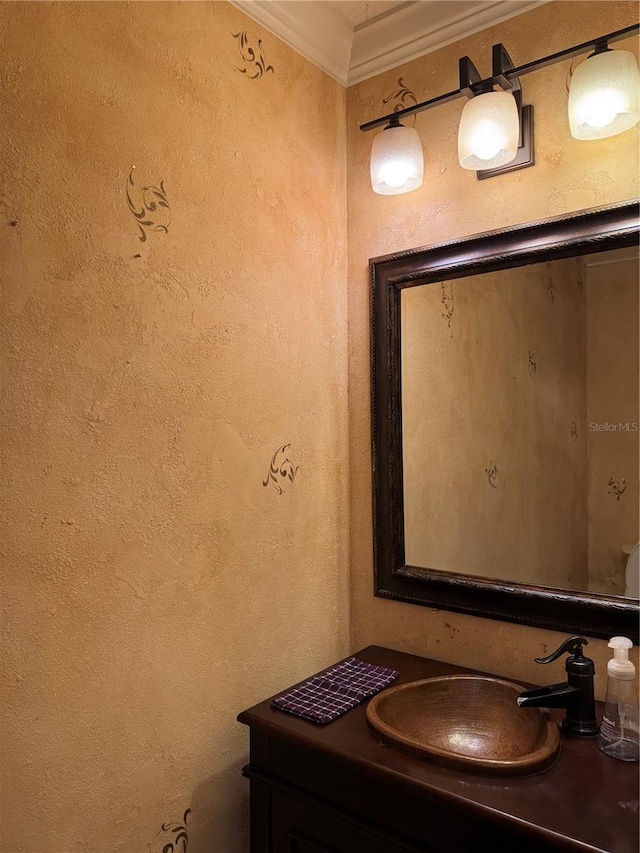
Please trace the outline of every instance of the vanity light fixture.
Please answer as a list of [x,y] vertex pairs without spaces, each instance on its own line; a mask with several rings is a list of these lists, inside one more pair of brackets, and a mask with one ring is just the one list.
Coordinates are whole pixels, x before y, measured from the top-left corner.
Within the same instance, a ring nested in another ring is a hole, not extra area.
[[625,132],[640,121],[640,73],[634,56],[628,51],[610,49],[609,44],[632,36],[640,31],[640,25],[635,24],[519,66],[514,66],[503,44],[494,45],[492,55],[492,76],[482,80],[468,56],[459,60],[460,84],[458,89],[362,124],[359,128],[365,132],[385,125],[385,130],[374,139],[371,158],[371,176],[374,192],[382,194],[405,193],[422,185],[422,148],[417,130],[401,125],[401,119],[464,97],[469,99],[463,110],[459,126],[458,147],[460,165],[465,169],[476,170],[478,180],[533,165],[533,107],[522,103],[521,77],[536,70],[594,51],[574,72],[569,95],[569,122],[572,135],[578,139],[599,139]]
[[[467,56],[459,60],[460,91],[469,99],[463,109],[458,130],[458,146],[459,162],[462,168],[476,171],[479,179],[488,178],[497,173],[526,167],[534,164],[533,145],[533,107],[529,105],[523,107],[521,85],[518,77],[508,78],[505,73],[515,67],[502,43],[492,48],[492,83],[484,84],[475,66]],[[502,91],[493,91],[494,80]]]
[[374,191],[379,194],[402,194],[422,186],[424,165],[423,149],[419,134],[415,128],[403,126],[397,117],[393,116],[382,133],[375,137],[373,143],[370,164],[371,180]]
[[593,54],[577,67],[572,77],[569,94],[569,117],[571,132],[575,139],[600,139],[616,135],[633,127],[640,119],[640,73],[634,56],[630,51],[609,49],[606,44],[597,47]]

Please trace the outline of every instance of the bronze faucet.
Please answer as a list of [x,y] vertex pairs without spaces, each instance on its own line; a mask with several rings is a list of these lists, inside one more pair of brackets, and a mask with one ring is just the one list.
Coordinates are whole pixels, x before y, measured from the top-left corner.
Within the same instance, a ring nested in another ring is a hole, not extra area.
[[589,644],[585,638],[575,636],[566,640],[556,651],[544,658],[535,658],[537,663],[547,664],[556,660],[565,652],[571,653],[566,662],[567,681],[523,692],[516,700],[519,707],[528,707],[566,708],[566,714],[562,724],[562,731],[569,735],[588,738],[597,736],[599,731],[595,715],[594,681],[595,667],[593,661],[582,654],[582,646]]

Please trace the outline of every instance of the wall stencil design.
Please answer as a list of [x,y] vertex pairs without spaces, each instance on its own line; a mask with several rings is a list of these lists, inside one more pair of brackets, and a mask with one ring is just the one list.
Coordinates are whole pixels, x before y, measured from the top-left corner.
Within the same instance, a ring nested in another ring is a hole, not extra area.
[[[406,86],[402,78],[398,78],[398,88],[382,100],[383,111],[387,104],[393,104],[393,112],[397,112],[410,106],[416,105],[418,102],[415,93]],[[407,118],[404,123],[411,122],[411,126],[415,124],[416,115]]]
[[447,320],[448,329],[451,329],[452,325],[452,320],[455,308],[454,294],[453,287],[451,282],[441,282],[441,298],[440,300],[444,310],[443,309],[442,317]]
[[496,463],[491,460],[489,464],[489,468],[484,469],[487,475],[489,484],[491,488],[497,489],[497,479],[499,472]]
[[136,167],[132,165],[126,187],[126,194],[128,206],[138,225],[140,232],[139,240],[145,243],[147,239],[147,231],[167,233],[171,219],[171,212],[163,181],[161,181],[159,186],[136,186],[133,179],[134,171]]
[[529,350],[528,353],[528,369],[531,380],[537,372],[537,362],[535,354],[533,351]]
[[547,262],[546,266],[547,270],[547,290],[549,299],[553,303],[555,300],[555,285],[553,277],[553,267],[551,263]]
[[163,823],[160,832],[157,834],[166,836],[160,840],[164,845],[161,849],[161,853],[187,853],[188,847],[188,833],[187,824],[188,818],[191,813],[191,809],[189,807],[184,813],[182,823]]
[[611,478],[608,483],[609,488],[608,491],[609,494],[615,495],[616,500],[620,501],[622,496],[626,490],[626,483],[625,478],[615,479],[616,478]]
[[[234,65],[234,70],[246,75],[248,79],[256,80],[261,78],[265,74],[269,72],[274,73],[274,69],[272,65],[266,65],[263,49],[263,41],[246,31],[241,31],[236,34],[231,34],[237,41],[238,48],[243,62],[247,67],[241,68]],[[254,44],[253,48],[250,43]]]
[[571,421],[571,430],[570,432],[572,439],[576,440],[578,438],[578,434],[577,425],[575,421]]
[[285,444],[276,450],[272,457],[267,477],[262,483],[263,487],[267,487],[271,484],[280,496],[285,490],[289,486],[294,482],[300,466],[295,466],[288,457],[286,449],[290,448],[290,444]]

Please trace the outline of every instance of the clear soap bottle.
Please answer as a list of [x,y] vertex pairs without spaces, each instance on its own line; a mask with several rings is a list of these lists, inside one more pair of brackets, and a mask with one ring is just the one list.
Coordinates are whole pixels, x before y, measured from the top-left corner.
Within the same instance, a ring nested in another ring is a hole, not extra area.
[[599,735],[598,745],[602,752],[609,756],[625,761],[638,761],[640,756],[639,701],[635,667],[628,659],[628,651],[633,645],[632,641],[625,637],[613,637],[607,645],[614,650],[614,656],[607,664],[608,679],[605,710]]

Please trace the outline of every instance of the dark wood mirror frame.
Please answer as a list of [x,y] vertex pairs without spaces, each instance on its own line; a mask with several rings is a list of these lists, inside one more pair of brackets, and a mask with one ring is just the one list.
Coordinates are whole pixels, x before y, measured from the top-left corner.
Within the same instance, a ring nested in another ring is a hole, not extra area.
[[491,618],[602,638],[623,634],[638,643],[640,606],[624,597],[524,584],[405,565],[400,340],[400,297],[403,288],[518,266],[639,245],[638,201],[570,214],[371,260],[373,493],[375,581],[376,596]]

